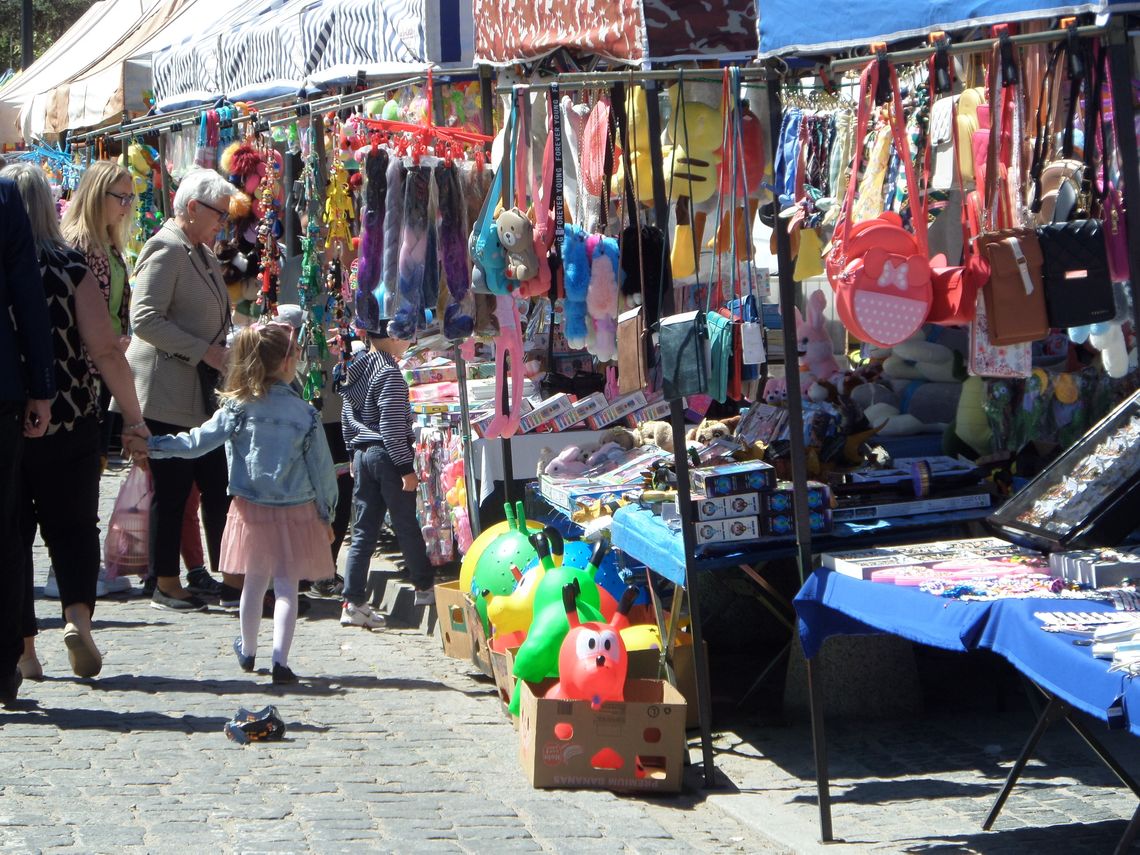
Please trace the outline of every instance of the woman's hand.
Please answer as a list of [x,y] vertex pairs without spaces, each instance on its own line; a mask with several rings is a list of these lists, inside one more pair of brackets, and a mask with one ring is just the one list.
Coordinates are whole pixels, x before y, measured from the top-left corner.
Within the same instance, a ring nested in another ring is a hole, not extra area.
[[224,370],[228,356],[228,348],[220,345],[211,345],[202,357],[202,361],[211,367],[219,371]]
[[413,492],[418,488],[418,479],[414,473],[410,473],[402,476],[402,486],[404,491]]
[[145,468],[148,455],[147,438],[151,436],[150,431],[143,422],[124,428],[121,439],[122,447],[128,452],[135,463]]
[[48,399],[29,399],[26,404],[23,436],[30,438],[38,438],[44,436],[49,425],[51,415],[50,408],[52,402]]

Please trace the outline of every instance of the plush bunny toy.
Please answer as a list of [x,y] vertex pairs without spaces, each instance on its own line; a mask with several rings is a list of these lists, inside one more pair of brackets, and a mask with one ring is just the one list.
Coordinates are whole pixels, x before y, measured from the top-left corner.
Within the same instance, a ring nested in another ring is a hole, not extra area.
[[793,307],[797,333],[797,348],[801,381],[801,393],[810,400],[821,401],[827,399],[827,391],[815,381],[836,383],[841,374],[839,366],[834,357],[832,341],[824,327],[824,311],[828,301],[821,290],[814,291],[808,301],[806,322],[797,307]]

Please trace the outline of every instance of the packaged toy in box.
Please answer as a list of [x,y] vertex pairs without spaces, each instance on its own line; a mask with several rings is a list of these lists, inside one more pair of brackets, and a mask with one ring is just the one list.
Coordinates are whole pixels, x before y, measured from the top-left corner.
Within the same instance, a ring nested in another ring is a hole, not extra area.
[[708,497],[726,496],[734,493],[764,491],[773,489],[776,485],[775,469],[762,461],[747,461],[690,470],[691,485]]

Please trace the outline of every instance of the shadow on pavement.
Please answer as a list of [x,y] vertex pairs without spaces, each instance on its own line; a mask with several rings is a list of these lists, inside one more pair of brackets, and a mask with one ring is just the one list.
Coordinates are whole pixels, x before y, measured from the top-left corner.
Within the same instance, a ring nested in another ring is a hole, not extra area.
[[1064,853],[1068,855],[1079,855],[1112,852],[1126,828],[1126,820],[1111,820],[1088,824],[1078,823],[1062,824],[1037,828],[1021,828],[943,837],[935,840],[900,840],[901,851],[908,853],[978,853],[982,855],[1022,855],[1026,853]]
[[109,692],[140,692],[150,694],[172,692],[205,693],[223,695],[263,694],[269,691],[283,691],[316,695],[342,695],[346,691],[342,688],[321,683],[321,678],[301,678],[303,682],[289,686],[275,686],[269,682],[269,669],[263,669],[246,679],[222,680],[202,680],[161,676],[122,674],[98,679],[89,683],[90,689]]

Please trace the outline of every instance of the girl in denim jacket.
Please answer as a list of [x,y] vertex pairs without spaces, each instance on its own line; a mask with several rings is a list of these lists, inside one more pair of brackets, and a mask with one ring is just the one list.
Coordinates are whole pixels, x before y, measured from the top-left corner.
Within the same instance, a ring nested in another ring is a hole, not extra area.
[[244,328],[233,344],[221,408],[200,427],[175,435],[157,436],[131,443],[130,451],[156,458],[201,456],[225,444],[231,502],[221,548],[220,570],[245,576],[240,605],[241,634],[232,644],[241,669],[253,671],[264,595],[272,578],[275,593],[272,680],[276,684],[297,682],[287,663],[296,621],[299,581],[325,579],[335,574],[329,546],[338,493],[334,465],[318,413],[290,387],[300,354],[289,324],[273,323]]

